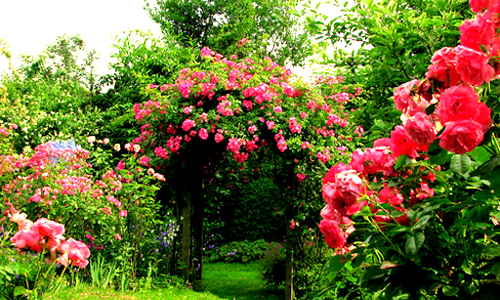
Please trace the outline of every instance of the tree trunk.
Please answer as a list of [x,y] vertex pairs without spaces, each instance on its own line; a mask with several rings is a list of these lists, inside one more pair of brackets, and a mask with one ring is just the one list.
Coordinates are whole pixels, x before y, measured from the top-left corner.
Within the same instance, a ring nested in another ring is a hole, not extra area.
[[295,297],[294,293],[293,278],[293,258],[294,244],[291,237],[290,233],[291,229],[289,225],[287,225],[286,238],[286,268],[285,291],[285,300],[293,300]]
[[190,193],[187,189],[184,194],[183,205],[182,203],[181,212],[182,235],[181,258],[183,264],[182,269],[182,277],[185,283],[188,283],[189,281],[191,261],[191,204]]

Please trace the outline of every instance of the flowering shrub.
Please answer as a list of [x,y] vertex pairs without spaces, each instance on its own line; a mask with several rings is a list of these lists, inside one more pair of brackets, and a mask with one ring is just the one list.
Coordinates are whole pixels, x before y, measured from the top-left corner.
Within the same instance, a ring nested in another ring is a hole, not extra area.
[[[460,28],[462,35],[462,45],[437,51],[423,81],[414,80],[399,87],[394,94],[395,107],[402,112],[403,125],[396,126],[390,137],[375,140],[373,148],[358,149],[351,154],[351,160],[347,165],[340,163],[331,168],[323,180],[323,196],[327,204],[321,213],[323,219],[318,225],[328,245],[336,250],[337,254],[345,254],[344,259],[333,262],[335,270],[342,270],[346,261],[355,266],[345,270],[348,276],[357,276],[351,282],[385,297],[403,294],[412,299],[421,298],[431,299],[449,296],[464,298],[490,295],[500,276],[498,269],[500,263],[497,233],[500,184],[494,172],[498,172],[500,151],[497,138],[497,129],[491,119],[498,120],[498,100],[493,89],[498,57],[495,19],[498,12],[489,7],[486,11],[478,14],[476,19],[466,21]],[[405,280],[410,274],[420,279],[411,283]],[[481,11],[486,7],[474,8],[475,1],[470,1],[474,10]]]
[[[351,129],[354,125],[348,123],[348,114],[343,109],[342,104],[357,97],[347,91],[334,93],[332,87],[329,94],[321,94],[310,86],[295,79],[287,68],[278,65],[268,58],[258,61],[250,59],[225,58],[205,47],[202,51],[201,69],[186,68],[182,70],[175,84],[150,86],[152,99],[144,103],[134,105],[136,119],[142,124],[140,137],[135,138],[132,145],[141,145],[140,152],[149,164],[162,167],[169,164],[169,159],[185,151],[191,144],[203,141],[226,152],[238,162],[242,163],[248,159],[249,154],[270,143],[283,153],[300,153],[311,161],[327,162],[339,152],[334,146],[342,146],[344,140],[350,140],[355,136]],[[331,86],[341,82],[341,78],[331,78],[330,80],[320,79],[319,84],[325,83]]]
[[272,242],[267,244],[267,249],[264,253],[264,257],[260,260],[261,266],[261,272],[263,277],[262,279],[266,281],[267,284],[274,287],[278,287],[282,286],[285,282],[285,277],[286,273],[285,270],[286,266],[285,251],[284,245],[280,243],[274,243]]
[[123,231],[127,223],[126,218],[131,215],[142,214],[146,216],[154,212],[149,212],[154,201],[154,193],[159,188],[153,183],[159,179],[163,179],[163,176],[153,171],[149,172],[144,171],[134,163],[135,157],[129,156],[115,169],[107,169],[98,180],[90,174],[95,171],[87,161],[90,155],[89,151],[83,149],[71,141],[51,142],[37,146],[32,156],[15,155],[0,156],[0,175],[11,179],[2,186],[2,192],[7,206],[20,208],[30,216],[37,217],[43,216],[56,221],[64,225],[68,233],[86,242],[90,249],[100,250],[106,242],[113,241],[117,235],[124,235]]
[[[44,218],[40,218],[34,222],[28,219],[25,213],[10,207],[8,214],[9,220],[17,225],[17,232],[9,239],[13,246],[17,249],[17,253],[4,244],[11,233],[5,231],[6,227],[12,227],[7,224],[2,225],[2,240],[0,247],[3,257],[11,259],[8,263],[2,262],[1,269],[4,279],[0,281],[2,288],[0,294],[7,299],[21,295],[36,298],[46,291],[56,287],[60,284],[67,267],[71,266],[85,268],[89,262],[90,251],[84,243],[71,238],[67,239],[64,237],[65,231],[64,225]],[[63,265],[64,269],[57,279],[53,271],[54,266]]]
[[215,245],[208,245],[205,254],[207,259],[212,262],[220,261],[229,262],[241,262],[245,263],[258,260],[264,257],[265,252],[268,248],[269,243],[264,240],[260,239],[255,241],[251,242],[247,240],[243,241],[232,242],[222,245],[219,247],[215,247]]

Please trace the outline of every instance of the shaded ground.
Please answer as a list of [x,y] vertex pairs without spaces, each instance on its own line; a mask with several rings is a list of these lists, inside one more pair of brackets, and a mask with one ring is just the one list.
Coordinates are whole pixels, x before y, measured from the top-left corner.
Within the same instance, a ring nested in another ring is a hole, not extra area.
[[259,268],[258,263],[241,264],[239,263],[207,263],[203,265],[203,286],[204,290],[212,294],[225,299],[248,300],[264,299],[269,300],[281,300],[284,296],[284,291],[275,290],[268,288],[259,273]]

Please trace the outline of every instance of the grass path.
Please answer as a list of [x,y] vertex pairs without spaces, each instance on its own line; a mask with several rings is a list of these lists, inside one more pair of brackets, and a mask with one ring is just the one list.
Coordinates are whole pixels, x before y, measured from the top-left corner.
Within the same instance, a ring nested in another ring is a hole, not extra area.
[[51,293],[44,295],[43,300],[88,300],[109,299],[132,300],[229,300],[257,300],[261,299],[270,300],[278,300],[283,299],[283,292],[281,292],[269,289],[261,278],[259,272],[258,263],[243,264],[237,263],[215,263],[211,264],[204,264],[203,281],[204,292],[196,292],[185,288],[181,289],[172,287],[163,289],[154,289],[136,292],[127,292],[123,293],[117,292],[111,289],[100,289],[82,283],[76,287],[69,287],[56,293]]
[[258,263],[241,264],[237,263],[212,263],[203,265],[203,286],[204,290],[223,299],[238,300],[259,300],[257,299],[274,300],[283,299],[284,294],[279,291],[269,289],[261,278],[258,269]]

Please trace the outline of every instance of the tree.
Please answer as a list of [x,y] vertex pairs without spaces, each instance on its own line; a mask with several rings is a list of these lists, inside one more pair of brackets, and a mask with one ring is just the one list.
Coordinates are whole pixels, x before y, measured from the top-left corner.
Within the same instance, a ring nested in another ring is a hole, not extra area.
[[[311,5],[302,12],[307,15],[307,28],[324,47],[317,48],[321,55],[317,62],[332,66],[345,77],[346,82],[363,84],[364,91],[372,96],[365,109],[366,115],[372,115],[368,122],[362,125],[366,128],[372,127],[374,119],[388,120],[397,115],[393,113],[392,95],[393,89],[405,82],[423,77],[434,52],[442,47],[458,45],[460,35],[455,29],[464,19],[472,14],[467,1],[444,0],[440,1],[418,0],[383,0],[379,1],[361,0],[350,3],[337,0],[330,4],[340,9],[340,14],[333,18],[321,13],[321,6],[328,4],[320,3],[314,9]],[[332,52],[325,46],[338,46],[340,42],[349,45],[359,45],[359,49],[349,53],[339,47]],[[389,131],[393,125],[382,126]]]
[[156,0],[156,5],[148,2],[146,8],[152,19],[160,25],[164,35],[176,35],[181,43],[186,46],[193,44],[199,48],[206,46],[223,55],[240,54],[236,51],[238,42],[244,39],[250,40],[255,47],[253,51],[259,53],[260,57],[269,56],[282,65],[288,61],[294,65],[301,65],[304,58],[310,54],[310,45],[307,34],[302,30],[301,24],[294,10],[297,4],[296,0],[289,1],[281,0],[274,1],[268,0],[259,1],[245,0],[211,0]]

